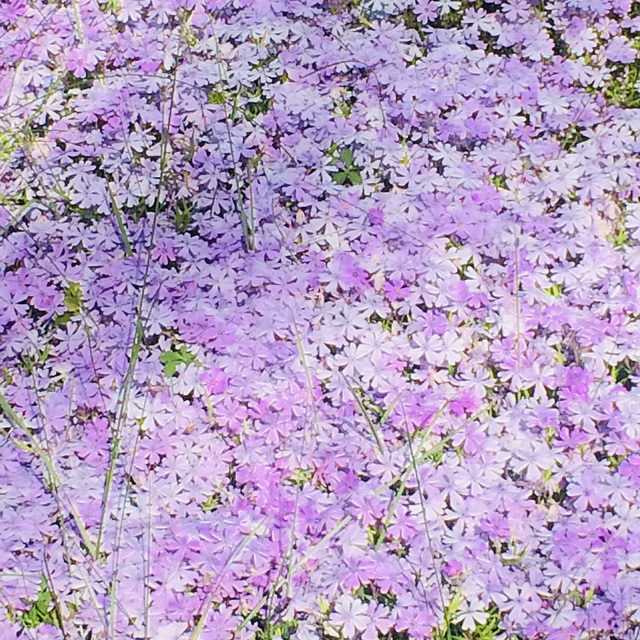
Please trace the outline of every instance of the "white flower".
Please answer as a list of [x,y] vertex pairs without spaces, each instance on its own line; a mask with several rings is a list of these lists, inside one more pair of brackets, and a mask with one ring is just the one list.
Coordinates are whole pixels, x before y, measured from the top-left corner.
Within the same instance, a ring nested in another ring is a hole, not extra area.
[[329,619],[329,623],[333,625],[342,627],[342,633],[345,637],[350,638],[354,637],[357,632],[365,631],[369,623],[369,617],[367,614],[367,605],[359,600],[347,595],[343,595],[337,602],[334,610]]
[[460,2],[457,0],[438,0],[437,4],[439,5],[442,16],[445,16],[451,12],[457,11],[460,7]]
[[182,622],[172,622],[174,623],[164,624],[154,633],[155,640],[179,640],[187,628],[187,624]]
[[477,625],[484,625],[487,621],[489,616],[487,612],[482,610],[482,605],[479,599],[475,599],[467,605],[463,605],[463,608],[456,617],[456,622],[461,622],[463,630],[469,631],[473,632]]

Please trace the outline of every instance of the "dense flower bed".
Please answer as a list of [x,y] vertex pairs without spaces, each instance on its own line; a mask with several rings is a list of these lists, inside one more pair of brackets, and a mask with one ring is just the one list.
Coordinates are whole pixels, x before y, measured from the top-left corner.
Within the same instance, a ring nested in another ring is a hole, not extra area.
[[640,386],[640,179],[639,4],[623,0],[434,0],[52,0],[13,0],[1,3],[0,243],[0,633],[3,638],[203,640],[260,639],[608,638],[640,627]]

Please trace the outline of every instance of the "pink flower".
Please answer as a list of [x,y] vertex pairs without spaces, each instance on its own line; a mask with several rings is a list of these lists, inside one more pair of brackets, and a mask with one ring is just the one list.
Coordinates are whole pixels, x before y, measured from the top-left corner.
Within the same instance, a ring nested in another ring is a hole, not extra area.
[[223,393],[227,389],[228,383],[228,376],[220,369],[213,369],[201,375],[201,380],[208,392],[211,395]]
[[85,78],[88,72],[92,72],[93,71],[98,60],[94,53],[88,49],[83,47],[70,50],[67,56],[67,67],[77,78]]
[[445,565],[444,571],[448,577],[452,577],[460,575],[462,572],[462,565],[457,559],[453,559]]

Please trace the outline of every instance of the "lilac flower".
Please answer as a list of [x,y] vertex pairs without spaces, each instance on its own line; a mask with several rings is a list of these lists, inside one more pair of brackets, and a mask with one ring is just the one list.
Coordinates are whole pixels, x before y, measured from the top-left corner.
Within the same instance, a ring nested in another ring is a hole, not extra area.
[[89,49],[84,47],[70,50],[67,56],[67,67],[77,78],[85,78],[88,72],[92,72],[95,68],[96,64],[98,60],[94,53]]
[[[255,635],[257,623],[240,619],[267,597],[271,613],[302,621],[297,634],[374,638],[393,629],[415,639],[432,635],[452,601],[459,586],[464,596],[456,620],[469,632],[498,606],[502,631],[520,637],[619,634],[633,596],[628,578],[637,566],[638,413],[635,383],[638,250],[634,212],[638,118],[612,84],[616,68],[636,59],[628,40],[637,28],[627,0],[570,0],[561,7],[486,0],[482,9],[456,2],[365,2],[369,30],[360,28],[348,3],[279,2],[194,3],[186,22],[180,2],[130,3],[110,13],[81,0],[76,9],[35,1],[5,9],[4,61],[0,66],[5,152],[1,171],[0,388],[17,417],[3,409],[0,502],[6,504],[0,546],[2,598],[19,613],[37,601],[39,575],[52,575],[70,636],[104,633],[104,611],[114,610],[115,636],[183,635],[195,627],[210,597],[204,635]],[[48,468],[17,423],[23,419],[59,477],[59,505],[49,494]],[[351,177],[337,182],[336,150],[352,150]],[[393,595],[393,607],[355,598],[352,589]],[[244,252],[242,210],[256,236],[256,251]],[[176,377],[165,377],[166,353],[177,356]],[[91,551],[100,527],[100,572]],[[411,434],[418,474],[409,458],[407,434]],[[583,607],[566,599],[579,586]],[[115,604],[105,585],[117,585]]]
[[605,54],[608,60],[625,64],[629,64],[635,61],[637,56],[637,52],[623,36],[614,36],[609,42],[606,48]]

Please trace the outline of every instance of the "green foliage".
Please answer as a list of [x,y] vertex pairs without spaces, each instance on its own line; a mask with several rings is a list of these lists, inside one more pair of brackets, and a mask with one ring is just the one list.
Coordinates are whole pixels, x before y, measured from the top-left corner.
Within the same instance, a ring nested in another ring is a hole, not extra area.
[[533,387],[525,389],[521,389],[515,392],[515,398],[516,402],[518,402],[525,399],[529,399],[530,398],[532,393]]
[[271,622],[258,620],[258,625],[265,627],[258,631],[257,637],[261,640],[269,640],[276,639],[289,640],[292,634],[298,627],[298,622],[294,620],[282,621],[276,624],[272,624]]
[[458,274],[461,280],[468,280],[472,278],[467,272],[475,267],[472,258],[467,263],[460,266],[458,270]]
[[430,23],[435,29],[459,29],[466,14],[467,6],[474,4],[465,0],[461,0],[458,9],[454,11],[450,11],[445,15],[438,16],[435,20]]
[[176,373],[178,365],[183,364],[188,366],[191,364],[196,363],[196,357],[190,353],[185,345],[182,345],[179,349],[166,351],[161,354],[160,359],[164,366],[164,372],[167,377],[171,377]]
[[27,353],[23,353],[18,357],[25,371],[30,375],[34,375],[38,367],[44,365],[48,359],[53,347],[49,344],[43,349],[31,354]]
[[226,98],[224,91],[220,90],[212,90],[208,95],[208,103],[212,104],[216,104],[220,105],[225,104]]
[[314,474],[311,469],[304,469],[300,468],[295,470],[294,470],[290,477],[290,481],[298,488],[303,488],[306,484],[312,480]]
[[50,624],[58,627],[58,617],[55,609],[53,593],[50,590],[46,578],[42,576],[39,589],[36,595],[36,600],[28,611],[22,613],[21,618],[22,624],[27,628],[35,628],[42,624]]
[[584,128],[579,126],[577,123],[572,123],[567,130],[564,135],[560,140],[560,143],[564,151],[569,151],[579,144],[586,141],[588,139],[583,135]]
[[14,379],[13,375],[11,371],[8,367],[4,367],[2,370],[2,376],[3,374],[5,384],[9,385],[14,384]]
[[383,318],[374,312],[369,318],[368,321],[371,324],[380,324],[381,328],[385,331],[391,331],[392,329],[393,321],[391,317],[387,317]]
[[211,494],[200,506],[204,512],[208,512],[215,511],[220,505],[220,494]]
[[472,640],[494,640],[499,632],[500,614],[497,608],[492,608],[489,612],[487,621],[483,624],[477,626],[471,635]]
[[489,177],[489,180],[496,188],[501,189],[506,188],[507,184],[506,183],[506,178],[503,173],[498,175],[493,175]]
[[435,629],[432,637],[436,640],[453,640],[459,638],[466,638],[460,624],[454,622],[457,613],[463,600],[459,591],[454,594],[454,595],[444,613],[444,628],[440,629]]
[[639,59],[630,64],[615,64],[612,68],[612,80],[610,85],[604,92],[604,96],[609,102],[617,105],[623,108],[636,108],[640,107],[640,93],[638,90],[638,83],[640,79],[640,59]]
[[424,39],[424,34],[421,28],[421,24],[415,12],[412,8],[408,8],[402,15],[403,20],[405,28],[410,29],[416,31],[421,39]]
[[81,287],[79,283],[71,282],[64,292],[64,303],[69,313],[74,314],[79,313],[83,305],[83,299]]
[[458,238],[453,235],[449,235],[451,236],[447,236],[447,242],[445,246],[446,249],[456,248],[457,249],[462,247],[462,243],[460,242]]
[[70,93],[74,92],[80,93],[91,88],[93,86],[96,75],[90,72],[87,72],[84,78],[77,77],[74,73],[68,72],[65,78],[64,85],[66,91]]
[[174,221],[177,232],[181,234],[186,232],[193,222],[193,219],[191,211],[191,206],[188,200],[184,199],[183,198],[181,206],[176,205],[174,212]]
[[244,108],[244,116],[252,123],[258,115],[265,114],[270,110],[273,103],[273,98],[264,95],[262,86],[258,86],[254,93],[248,95],[248,101]]
[[330,13],[337,14],[343,11],[349,11],[355,8],[359,3],[352,0],[329,0],[328,4]]
[[334,163],[342,162],[343,166],[341,170],[334,174],[333,179],[339,184],[344,184],[357,185],[362,183],[359,169],[353,164],[353,151],[347,148],[341,151],[339,159],[334,159]]
[[592,584],[584,594],[581,590],[575,589],[569,593],[569,597],[574,603],[577,607],[585,608],[593,598],[595,593],[595,588]]
[[397,596],[392,593],[382,593],[375,584],[370,584],[366,585],[362,585],[357,589],[352,594],[364,602],[375,602],[383,605],[391,609],[394,607],[397,601]]
[[636,374],[638,367],[638,363],[627,358],[626,358],[616,365],[611,367],[611,375],[615,383],[622,384],[627,390],[631,390],[636,385],[631,378]]
[[559,284],[555,283],[550,287],[545,289],[544,291],[549,295],[554,298],[559,299],[562,295],[562,286]]
[[[139,198],[138,203],[128,208],[127,207],[127,211],[135,223],[139,223],[143,219],[147,218],[148,208],[144,198]],[[161,206],[159,210],[164,212],[164,207]]]
[[629,234],[627,230],[621,227],[616,233],[612,234],[611,239],[613,245],[616,249],[620,248],[629,243]]
[[0,132],[0,158],[4,163],[9,161],[14,150],[16,134],[9,131]]
[[434,467],[438,467],[442,463],[446,447],[445,447],[443,442],[442,446],[435,445],[424,457],[424,459],[434,465]]
[[615,472],[619,467],[626,459],[626,456],[612,455],[607,458],[607,462],[609,466],[611,472]]
[[381,523],[377,523],[374,525],[369,525],[367,528],[367,534],[369,541],[374,547],[378,547],[384,540],[386,537],[386,531],[384,525]]

